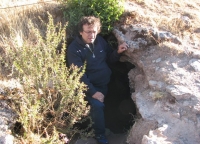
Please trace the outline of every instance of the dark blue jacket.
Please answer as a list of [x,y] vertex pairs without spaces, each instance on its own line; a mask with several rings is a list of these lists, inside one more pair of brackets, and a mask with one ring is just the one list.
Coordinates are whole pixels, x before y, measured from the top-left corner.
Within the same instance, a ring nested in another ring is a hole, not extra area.
[[86,71],[81,80],[88,86],[88,90],[87,93],[90,97],[91,96],[97,92],[96,86],[97,87],[99,87],[106,86],[110,80],[111,71],[107,63],[111,63],[115,62],[119,60],[120,54],[118,54],[116,49],[113,51],[111,47],[108,44],[101,36],[97,36],[95,41],[94,42],[94,53],[95,57],[93,57],[93,53],[91,51],[88,47],[88,45],[84,43],[81,37],[79,36],[71,43],[67,49],[67,57],[68,65],[74,64],[75,65],[79,67],[82,67],[86,61]]

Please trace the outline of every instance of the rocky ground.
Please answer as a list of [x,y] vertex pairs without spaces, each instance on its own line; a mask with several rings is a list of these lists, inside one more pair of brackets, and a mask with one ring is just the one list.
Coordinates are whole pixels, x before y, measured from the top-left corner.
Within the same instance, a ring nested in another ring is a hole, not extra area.
[[[167,144],[171,143],[176,144],[196,144],[200,143],[200,106],[200,49],[200,45],[199,41],[194,41],[186,36],[181,38],[165,31],[154,29],[156,28],[143,24],[133,24],[129,25],[122,25],[113,31],[119,42],[126,41],[130,47],[121,60],[122,61],[129,61],[137,67],[129,71],[130,87],[136,90],[132,94],[132,98],[135,102],[137,106],[139,114],[141,115],[141,119],[138,119],[132,128],[128,139],[128,143],[133,144],[139,144],[158,143]],[[196,33],[197,39],[199,35],[199,30]]]

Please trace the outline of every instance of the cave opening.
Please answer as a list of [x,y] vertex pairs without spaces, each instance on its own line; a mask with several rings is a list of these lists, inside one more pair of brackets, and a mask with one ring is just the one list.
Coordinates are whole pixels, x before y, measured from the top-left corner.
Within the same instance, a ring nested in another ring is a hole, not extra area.
[[106,128],[107,128],[112,132],[116,134],[127,132],[133,125],[134,123],[134,118],[136,114],[136,107],[134,102],[131,97],[131,94],[129,85],[128,72],[135,66],[128,62],[117,62],[111,67],[112,73],[111,77],[110,82],[108,85],[108,93],[105,99],[105,120]]
[[[109,84],[108,85],[108,93],[106,97],[104,102],[105,104],[105,120],[106,128],[107,128],[112,132],[116,134],[118,134],[126,132],[132,127],[134,123],[134,119],[136,115],[136,106],[134,102],[131,97],[131,93],[133,92],[133,88],[130,89],[129,82],[128,73],[131,69],[135,68],[135,66],[129,62],[121,62],[119,61],[109,66],[112,72]],[[102,37],[106,38],[105,39],[113,48],[117,48],[118,46],[117,40],[115,36],[111,33]]]

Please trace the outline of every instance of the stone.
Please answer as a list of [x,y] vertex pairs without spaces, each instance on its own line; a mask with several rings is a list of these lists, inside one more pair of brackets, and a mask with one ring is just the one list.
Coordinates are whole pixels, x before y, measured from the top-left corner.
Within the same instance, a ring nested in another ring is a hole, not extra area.
[[0,144],[14,144],[14,136],[10,135],[4,135],[0,137]]
[[189,64],[193,67],[196,72],[199,72],[200,70],[200,59],[191,59],[189,62]]
[[166,87],[166,91],[168,92],[178,100],[183,99],[187,99],[191,97],[192,95],[192,91],[190,91],[187,87],[180,85],[170,85]]

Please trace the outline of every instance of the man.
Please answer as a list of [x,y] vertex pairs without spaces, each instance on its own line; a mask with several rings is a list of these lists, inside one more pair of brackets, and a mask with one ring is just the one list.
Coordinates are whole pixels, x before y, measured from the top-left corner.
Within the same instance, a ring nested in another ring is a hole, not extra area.
[[127,49],[127,45],[128,44],[124,43],[118,46],[118,49],[113,51],[102,37],[98,35],[100,32],[101,26],[100,19],[93,16],[82,17],[78,25],[78,30],[81,36],[77,36],[75,40],[70,44],[67,50],[67,56],[68,66],[73,64],[79,67],[82,67],[86,61],[86,70],[81,80],[89,87],[86,93],[86,98],[91,106],[91,116],[94,123],[93,127],[95,131],[95,137],[97,141],[101,144],[109,144],[105,136],[105,132],[104,109],[104,99],[106,95],[107,91],[107,84],[109,83],[111,72],[110,68],[108,67],[108,63],[112,63],[118,61],[121,53]]

